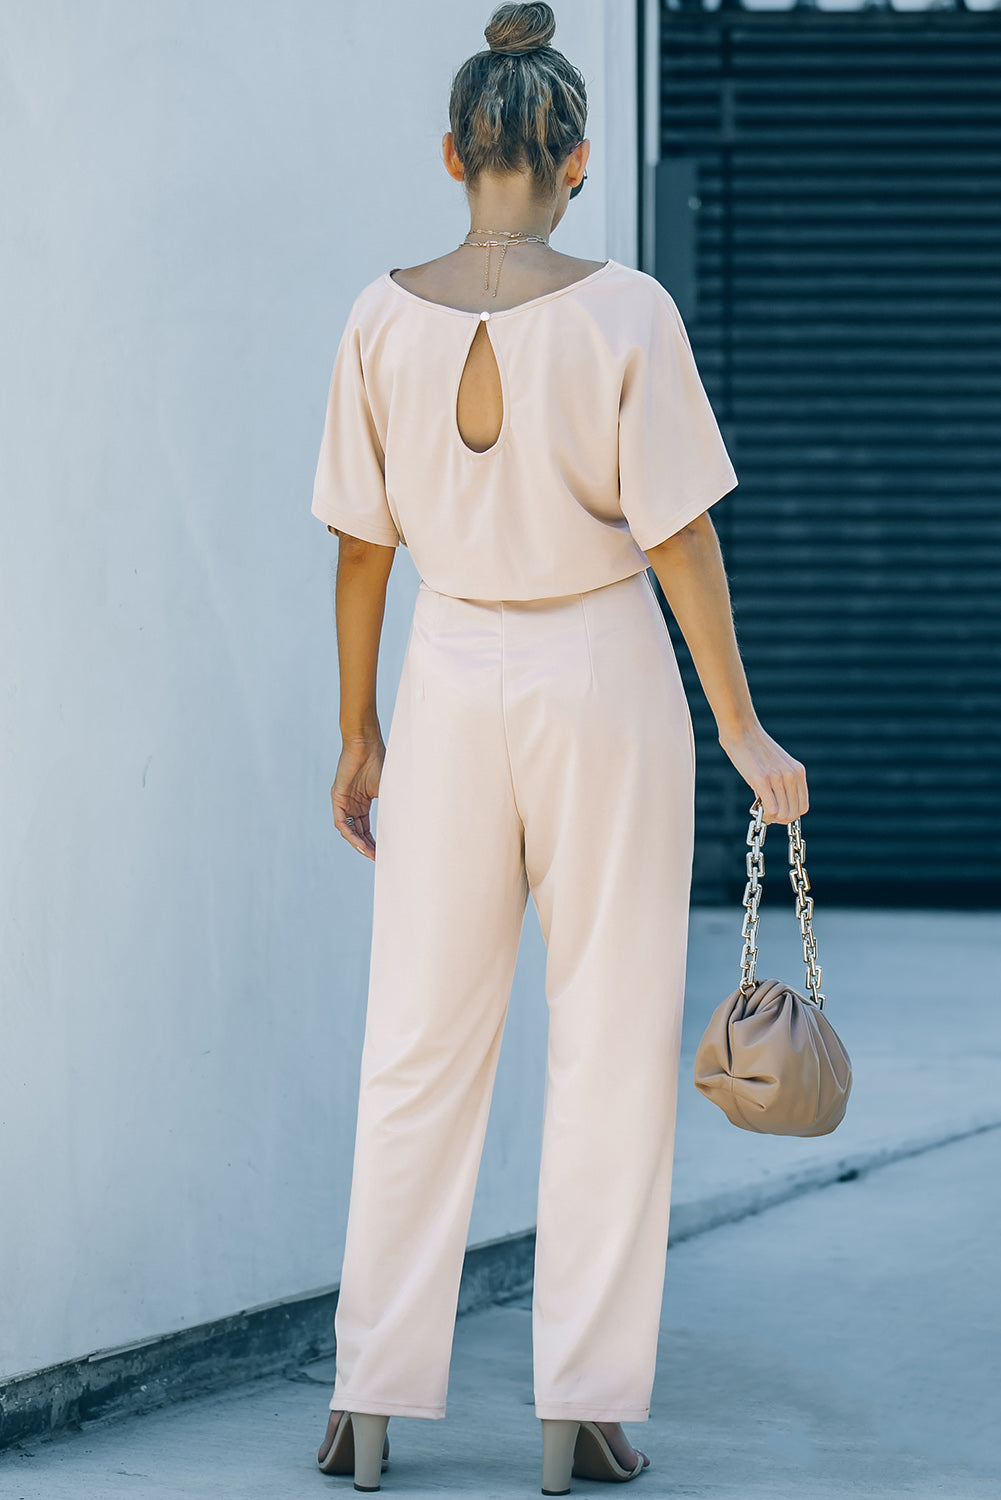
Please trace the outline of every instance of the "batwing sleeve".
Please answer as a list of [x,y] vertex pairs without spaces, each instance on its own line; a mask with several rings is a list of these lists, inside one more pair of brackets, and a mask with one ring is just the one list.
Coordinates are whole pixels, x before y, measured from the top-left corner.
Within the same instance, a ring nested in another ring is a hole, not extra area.
[[380,545],[395,546],[402,541],[389,507],[385,485],[385,457],[367,391],[362,356],[361,323],[352,309],[338,345],[330,386],[312,497],[311,512],[332,529]]
[[735,487],[738,481],[697,367],[685,326],[671,295],[654,281],[647,324],[628,352],[622,379],[619,408],[619,468],[620,506],[636,544],[645,552],[677,532]]

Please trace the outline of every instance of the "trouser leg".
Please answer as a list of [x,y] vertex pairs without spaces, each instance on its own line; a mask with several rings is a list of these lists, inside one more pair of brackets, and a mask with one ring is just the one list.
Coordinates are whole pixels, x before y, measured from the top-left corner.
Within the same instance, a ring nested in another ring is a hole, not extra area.
[[390,732],[377,809],[374,909],[370,978],[352,1182],[341,1285],[336,1315],[337,1369],[331,1409],[437,1418],[444,1415],[459,1284],[477,1173],[527,897],[521,822],[515,808],[502,717],[498,609],[447,599],[421,587]]
[[515,783],[525,825],[527,870],[547,945],[548,1063],[539,1199],[533,1319],[536,1411],[540,1417],[643,1421],[649,1415],[666,1258],[684,983],[693,832],[694,754],[689,710],[667,629],[645,573],[580,597],[580,625],[564,634],[561,688],[540,695],[529,678],[525,698],[512,708]]

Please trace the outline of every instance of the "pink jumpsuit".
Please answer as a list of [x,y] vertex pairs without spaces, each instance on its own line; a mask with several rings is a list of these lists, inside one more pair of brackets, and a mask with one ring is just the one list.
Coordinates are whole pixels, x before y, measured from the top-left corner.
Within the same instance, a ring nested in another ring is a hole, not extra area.
[[377,543],[409,546],[421,578],[380,781],[369,989],[347,1233],[335,1325],[338,1358],[331,1410],[443,1418],[458,1293],[471,1209],[526,901],[531,892],[547,947],[548,1054],[533,1297],[534,1406],[538,1417],[642,1422],[650,1413],[667,1244],[693,836],[694,745],[688,703],[642,550],[675,533],[737,484],[674,301],[651,276],[611,261],[574,285],[490,315],[487,325],[505,403],[498,442],[481,454],[465,447],[454,418],[459,381],[481,315],[424,301],[384,274],[357,297],[336,354],[312,508],[325,524]]

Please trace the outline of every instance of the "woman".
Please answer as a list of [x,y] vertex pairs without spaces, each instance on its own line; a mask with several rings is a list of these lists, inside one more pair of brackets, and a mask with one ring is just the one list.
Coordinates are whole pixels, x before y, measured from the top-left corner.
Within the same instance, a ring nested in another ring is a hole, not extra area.
[[[543,1493],[568,1493],[572,1473],[613,1480],[633,1479],[648,1463],[619,1425],[649,1417],[666,1254],[693,836],[694,739],[678,666],[647,570],[652,566],[689,645],[727,756],[763,802],[765,821],[787,823],[808,811],[805,771],[757,722],[736,645],[726,578],[708,508],[737,484],[674,300],[652,277],[618,263],[581,260],[555,251],[548,240],[586,176],[586,94],[582,76],[550,43],[556,24],[547,4],[501,4],[484,31],[490,48],[467,59],[453,80],[444,166],[466,188],[472,227],[459,247],[420,266],[385,273],[358,294],[337,351],[312,507],[339,540],[336,599],[343,746],[331,794],[336,828],[362,854],[376,860],[370,805],[380,799],[369,992],[350,1206],[336,1323],[337,1374],[319,1466],[378,1490],[392,1414],[442,1418],[467,1228],[525,905],[531,891],[547,946],[548,1062],[533,1301],[534,1404],[543,1426]],[[399,543],[408,545],[422,577],[387,745],[376,714],[375,677],[387,578]]]

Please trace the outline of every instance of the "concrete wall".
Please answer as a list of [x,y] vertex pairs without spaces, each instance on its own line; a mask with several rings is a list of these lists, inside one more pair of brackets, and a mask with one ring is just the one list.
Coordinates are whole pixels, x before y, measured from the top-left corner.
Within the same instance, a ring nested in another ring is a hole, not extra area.
[[[308,512],[327,384],[341,324],[355,292],[378,273],[450,250],[469,226],[463,196],[439,162],[451,71],[480,45],[490,5],[322,0],[6,0],[0,25],[0,126],[5,181],[0,250],[2,739],[0,815],[3,1024],[0,1048],[0,1376],[26,1371],[337,1282],[347,1204],[368,959],[373,868],[334,834],[328,800],[339,745],[331,570],[337,544]],[[556,42],[583,68],[593,97],[589,183],[556,234],[558,247],[586,256],[632,260],[635,188],[632,6],[613,0],[564,2]],[[470,1237],[474,1244],[533,1224],[545,1030],[541,939],[530,907]],[[418,577],[402,550],[392,576],[379,687],[386,732]]]

